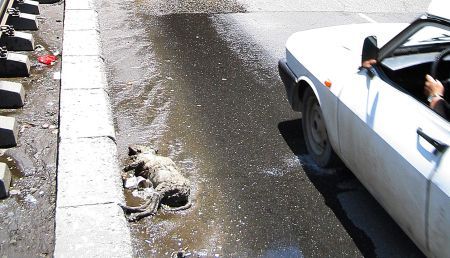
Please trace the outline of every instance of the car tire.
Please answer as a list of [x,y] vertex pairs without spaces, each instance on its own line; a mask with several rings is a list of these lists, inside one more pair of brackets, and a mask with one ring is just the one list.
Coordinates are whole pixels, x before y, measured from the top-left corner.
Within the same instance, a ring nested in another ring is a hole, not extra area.
[[315,95],[310,87],[305,89],[303,100],[302,127],[307,150],[317,165],[324,168],[336,166],[339,160],[330,143],[327,132],[320,105]]

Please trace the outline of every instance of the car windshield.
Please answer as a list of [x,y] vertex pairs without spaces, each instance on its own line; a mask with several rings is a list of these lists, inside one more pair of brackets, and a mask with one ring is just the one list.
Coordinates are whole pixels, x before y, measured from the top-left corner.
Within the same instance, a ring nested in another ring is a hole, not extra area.
[[438,44],[449,43],[450,41],[450,32],[441,28],[436,27],[432,26],[425,26],[406,41],[401,47],[415,46],[429,44],[433,44],[437,43]]
[[411,36],[399,47],[394,51],[393,55],[400,55],[414,53],[418,53],[439,52],[446,48],[450,47],[450,31],[448,27],[443,27],[432,24],[424,26],[417,31]]

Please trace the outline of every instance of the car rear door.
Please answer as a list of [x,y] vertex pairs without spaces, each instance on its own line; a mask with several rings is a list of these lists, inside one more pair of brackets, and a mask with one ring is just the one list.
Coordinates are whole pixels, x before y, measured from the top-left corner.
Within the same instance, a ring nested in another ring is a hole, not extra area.
[[339,97],[338,122],[341,156],[346,164],[387,211],[423,251],[426,246],[426,228],[428,181],[441,158],[440,154],[435,154],[435,148],[427,141],[416,133],[418,128],[422,128],[426,133],[434,135],[436,131],[442,132],[437,136],[442,137],[448,128],[438,128],[427,126],[431,118],[440,119],[435,113],[412,97],[387,83],[376,74],[372,79],[364,70],[352,75],[351,83],[344,86]]

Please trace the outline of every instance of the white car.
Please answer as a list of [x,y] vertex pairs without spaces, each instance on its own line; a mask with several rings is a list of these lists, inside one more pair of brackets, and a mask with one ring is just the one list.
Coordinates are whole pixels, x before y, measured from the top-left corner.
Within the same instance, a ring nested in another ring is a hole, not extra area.
[[[450,76],[450,1],[432,1],[427,13],[410,24],[356,24],[323,28],[294,33],[286,42],[286,58],[279,61],[279,72],[286,89],[288,99],[293,110],[302,112],[302,125],[307,149],[317,164],[324,167],[332,165],[340,158],[423,252],[430,257],[450,257],[450,122],[431,109],[424,93],[425,74],[430,74],[444,83]],[[378,62],[369,69],[360,68],[362,60],[375,58]],[[449,102],[450,88],[445,97]]]

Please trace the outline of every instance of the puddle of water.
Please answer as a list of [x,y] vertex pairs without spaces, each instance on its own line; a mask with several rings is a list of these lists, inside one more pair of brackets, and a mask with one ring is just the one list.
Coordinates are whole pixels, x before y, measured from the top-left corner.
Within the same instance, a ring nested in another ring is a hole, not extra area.
[[[299,174],[300,168],[289,159],[282,159],[289,151],[280,137],[275,121],[285,116],[286,107],[277,104],[284,100],[284,93],[277,90],[279,82],[276,72],[266,60],[260,61],[263,52],[254,53],[251,42],[234,42],[238,35],[227,40],[225,31],[218,33],[215,27],[223,23],[214,22],[218,17],[205,14],[154,16],[135,10],[139,15],[130,24],[122,23],[130,28],[125,35],[102,34],[105,42],[114,38],[114,51],[107,50],[105,55],[109,73],[110,94],[113,101],[118,137],[119,154],[124,163],[127,159],[125,151],[128,144],[141,143],[159,148],[162,155],[171,157],[193,184],[192,195],[194,206],[189,210],[177,213],[159,212],[156,216],[131,224],[136,257],[155,257],[168,256],[175,251],[185,250],[197,255],[242,256],[252,257],[267,254],[298,254],[300,249],[308,254],[329,253],[330,249],[321,250],[327,241],[314,241],[319,235],[324,234],[338,242],[337,249],[347,249],[349,253],[357,253],[347,237],[333,238],[334,233],[327,233],[335,224],[333,216],[327,215],[328,221],[324,219],[312,225],[308,221],[314,220],[317,213],[326,213],[327,208],[318,202],[319,197],[314,187]],[[116,61],[126,53],[131,64],[127,67]],[[129,52],[129,47],[123,47],[129,39],[137,40],[136,48]],[[130,67],[139,67],[141,74],[129,71]],[[128,196],[129,204],[135,205],[139,201]],[[299,246],[294,249],[287,248],[282,250],[280,246]],[[107,14],[108,9],[101,9],[100,16]],[[120,8],[115,8],[114,15],[121,12]],[[264,171],[275,176],[264,176]]]
[[261,255],[261,258],[275,258],[279,257],[288,258],[303,258],[304,256],[302,252],[298,247],[292,246],[290,247],[275,247],[277,248],[267,250],[264,254]]

